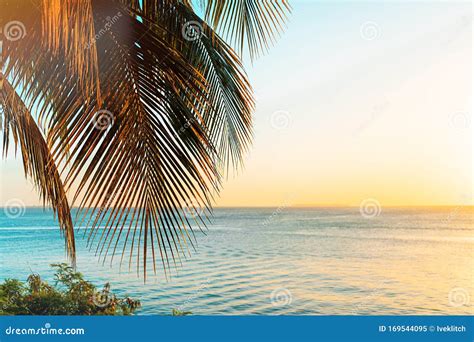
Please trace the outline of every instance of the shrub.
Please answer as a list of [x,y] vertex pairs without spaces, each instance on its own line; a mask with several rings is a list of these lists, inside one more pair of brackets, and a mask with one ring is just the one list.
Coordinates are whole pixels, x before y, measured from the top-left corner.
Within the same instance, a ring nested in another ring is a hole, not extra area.
[[15,279],[8,279],[0,284],[0,315],[129,315],[134,313],[141,305],[139,301],[128,298],[120,298],[111,292],[108,282],[100,292],[91,282],[86,281],[81,273],[77,272],[71,267],[64,263],[50,265],[56,269],[55,276],[55,285],[53,286],[42,280],[38,274],[31,274],[25,283]]
[[185,316],[190,315],[193,313],[190,311],[182,311],[178,309],[173,309],[172,312],[172,316]]

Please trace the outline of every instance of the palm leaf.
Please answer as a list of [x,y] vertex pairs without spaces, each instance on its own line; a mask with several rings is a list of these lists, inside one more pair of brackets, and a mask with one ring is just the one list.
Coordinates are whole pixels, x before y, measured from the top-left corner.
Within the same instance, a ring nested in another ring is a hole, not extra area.
[[[51,122],[52,127],[67,128],[67,134],[63,135],[60,130],[52,129],[48,138],[54,145],[54,155],[68,166],[66,180],[68,187],[77,181],[78,187],[74,200],[82,210],[82,219],[87,221],[91,228],[88,235],[89,245],[96,244],[96,252],[105,259],[110,253],[112,261],[116,251],[121,251],[122,259],[127,253],[129,266],[136,263],[146,276],[148,259],[152,259],[155,273],[155,249],[159,251],[166,271],[171,261],[178,262],[192,242],[192,232],[185,228],[190,224],[182,212],[182,208],[192,206],[195,201],[201,207],[209,207],[211,202],[211,192],[219,187],[219,177],[211,156],[213,150],[199,121],[191,120],[199,116],[197,108],[191,109],[195,94],[203,97],[204,81],[197,71],[175,50],[170,48],[154,33],[122,7],[105,2],[94,2],[95,24],[99,26],[114,13],[123,13],[123,17],[96,43],[99,59],[101,92],[108,113],[114,113],[110,121],[111,125],[102,130],[93,125],[98,108],[96,103],[80,104],[75,101],[75,92],[70,92],[70,98],[63,101],[64,107],[57,107],[57,114]],[[184,135],[177,135],[178,130],[191,122],[190,127]]]
[[98,77],[97,53],[94,44],[90,44],[95,38],[95,30],[94,26],[91,0],[41,0],[40,6],[42,10],[42,29],[43,37],[46,42],[48,50],[52,52],[56,55],[60,54],[64,56],[64,60],[70,70],[76,77],[76,81],[84,91],[82,95],[86,96],[91,93],[96,95],[98,101],[101,101]]
[[[211,27],[231,38],[234,43],[248,39],[252,58],[268,44],[280,27],[288,6],[286,2],[206,1],[206,17],[210,26],[193,12],[191,1],[165,0],[89,0],[79,1],[37,0],[32,4],[2,0],[1,19],[20,20],[28,29],[28,34],[22,40],[4,45],[4,74],[9,87],[2,91],[2,108],[10,118],[4,132],[4,146],[8,146],[8,135],[12,135],[22,150],[26,171],[39,184],[41,196],[46,197],[60,216],[61,228],[66,231],[67,245],[70,251],[74,237],[65,193],[74,192],[72,204],[78,205],[77,225],[84,225],[88,243],[104,262],[120,254],[120,263],[136,264],[138,274],[142,271],[145,278],[149,267],[156,273],[159,258],[165,273],[189,254],[189,248],[195,246],[194,223],[200,230],[205,224],[205,218],[197,208],[202,208],[210,215],[213,198],[220,188],[222,170],[230,165],[239,165],[251,141],[251,115],[254,107],[251,88],[238,55]],[[183,37],[183,25],[196,21],[203,30],[199,40],[189,41]],[[13,119],[15,115],[30,118],[15,126]],[[41,165],[52,177],[48,182],[39,170]],[[235,25],[228,24],[233,14],[238,14]],[[198,215],[185,215],[186,208],[196,211]],[[101,126],[103,114],[110,125]]]
[[15,151],[19,145],[21,151],[25,173],[29,177],[33,180],[39,192],[44,204],[50,203],[57,215],[61,230],[65,237],[67,253],[73,264],[75,265],[76,253],[74,233],[70,210],[62,182],[60,178],[56,165],[42,134],[38,127],[29,110],[8,81],[4,79],[0,92],[0,105],[3,115],[3,149],[5,157],[8,150],[10,132],[13,137],[15,145]]
[[[136,11],[136,15],[144,19],[144,24],[148,26],[150,30],[163,34],[169,45],[174,47],[186,56],[187,61],[202,74],[206,82],[205,98],[197,99],[192,105],[198,107],[200,112],[204,113],[201,119],[211,143],[216,149],[216,161],[220,170],[234,166],[236,168],[242,164],[243,156],[250,144],[252,137],[252,113],[254,109],[254,102],[251,88],[238,55],[201,19],[196,15],[188,5],[170,1],[154,2],[156,8],[150,5],[142,10]],[[195,25],[199,39],[185,39],[183,28],[189,24]],[[178,36],[169,32],[182,32],[183,34]]]
[[288,13],[290,9],[288,1],[282,0],[202,0],[201,3],[205,10],[205,17],[206,21],[210,22],[214,29],[223,34],[225,39],[229,39],[241,55],[247,43],[248,49],[251,59],[256,58],[262,52],[267,50],[274,41],[275,36],[281,32]]

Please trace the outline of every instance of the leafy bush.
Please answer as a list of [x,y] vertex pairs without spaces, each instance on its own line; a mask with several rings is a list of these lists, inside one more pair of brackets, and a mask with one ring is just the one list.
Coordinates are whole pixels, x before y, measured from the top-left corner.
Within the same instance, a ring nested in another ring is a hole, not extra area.
[[56,281],[54,287],[44,281],[36,274],[31,274],[25,283],[15,279],[8,279],[0,284],[0,315],[129,315],[135,312],[141,305],[139,301],[128,298],[119,298],[110,291],[110,286],[107,282],[101,291],[97,291],[96,287],[91,283],[83,279],[83,275],[66,264],[52,264],[51,266],[56,269],[55,277]]
[[182,311],[178,309],[173,309],[172,312],[172,316],[185,316],[190,315],[193,313],[190,311]]

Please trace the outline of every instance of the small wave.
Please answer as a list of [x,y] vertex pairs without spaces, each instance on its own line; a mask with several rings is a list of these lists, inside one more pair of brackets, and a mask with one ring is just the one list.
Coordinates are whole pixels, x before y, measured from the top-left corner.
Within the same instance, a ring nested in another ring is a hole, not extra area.
[[449,242],[470,243],[474,243],[474,237],[460,236],[415,236],[403,235],[399,236],[389,235],[386,236],[382,235],[364,236],[360,235],[342,234],[328,234],[327,232],[321,231],[317,232],[313,231],[296,231],[294,232],[279,232],[280,234],[291,235],[313,236],[317,237],[334,238],[362,239],[390,240],[404,240],[417,241],[440,242]]
[[49,227],[0,227],[0,230],[5,231],[37,231],[42,230],[40,231],[49,230],[57,230],[60,228],[58,227],[51,227],[47,226]]

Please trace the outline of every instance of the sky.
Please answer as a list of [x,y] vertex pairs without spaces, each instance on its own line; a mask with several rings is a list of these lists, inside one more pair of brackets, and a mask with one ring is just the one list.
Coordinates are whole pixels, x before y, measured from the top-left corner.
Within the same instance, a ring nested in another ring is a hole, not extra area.
[[[223,183],[223,189],[215,202],[215,206],[357,206],[364,200],[375,199],[383,206],[472,205],[473,132],[472,116],[472,30],[473,14],[470,2],[370,2],[290,1],[293,10],[285,31],[268,53],[254,62],[246,61],[246,69],[255,92],[257,107],[254,117],[254,144],[245,159],[245,167]],[[2,177],[2,203],[11,198],[18,198],[28,205],[39,205],[38,199],[29,182],[24,179],[20,158],[2,162],[0,173]]]

